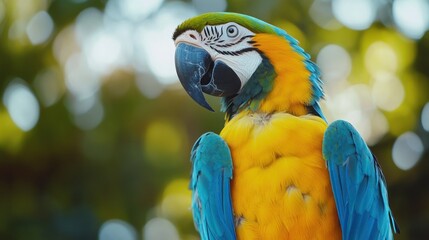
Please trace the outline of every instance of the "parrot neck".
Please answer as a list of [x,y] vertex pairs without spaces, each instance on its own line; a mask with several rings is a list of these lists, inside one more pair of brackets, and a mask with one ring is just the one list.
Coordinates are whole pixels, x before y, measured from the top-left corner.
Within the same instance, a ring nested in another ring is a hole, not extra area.
[[299,116],[311,113],[319,116],[324,119],[324,117],[320,109],[318,102],[323,96],[319,74],[318,67],[310,60],[310,56],[299,46],[297,41],[285,33],[281,36],[269,34],[258,34],[253,38],[255,45],[263,56],[263,60],[260,65],[238,95],[228,98],[223,98],[222,110],[226,112],[226,118],[229,120],[237,113],[243,110],[250,110],[254,112],[261,112],[269,114],[279,112],[286,112],[294,115]]

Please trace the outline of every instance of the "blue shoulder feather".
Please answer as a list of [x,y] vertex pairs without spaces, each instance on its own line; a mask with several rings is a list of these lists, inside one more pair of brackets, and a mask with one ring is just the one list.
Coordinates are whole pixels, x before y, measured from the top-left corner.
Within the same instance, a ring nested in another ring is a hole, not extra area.
[[399,229],[392,215],[388,202],[388,196],[385,180],[377,161],[369,149],[364,141],[350,123],[340,120],[330,124],[324,135],[323,146],[323,155],[326,160],[341,227],[343,239],[393,239],[393,233],[399,233]]
[[193,168],[192,173],[190,187],[192,191],[192,207],[194,222],[196,227],[200,234],[202,240],[236,239],[234,222],[230,190],[230,181],[232,177],[232,160],[229,148],[222,138],[217,134],[209,132],[201,136],[194,145],[191,154],[191,159]]

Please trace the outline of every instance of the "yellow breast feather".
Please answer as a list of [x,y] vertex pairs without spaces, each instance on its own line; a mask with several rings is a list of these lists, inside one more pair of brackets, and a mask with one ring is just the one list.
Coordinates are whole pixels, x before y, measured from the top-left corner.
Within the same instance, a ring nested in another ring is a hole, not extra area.
[[221,133],[222,138],[228,143],[232,154],[234,170],[231,188],[233,207],[235,213],[237,225],[236,231],[238,239],[340,239],[341,233],[328,173],[321,152],[321,146],[324,132],[327,126],[323,120],[315,116],[306,115],[299,117],[286,113],[280,113],[270,114],[245,111],[238,114],[226,124]]

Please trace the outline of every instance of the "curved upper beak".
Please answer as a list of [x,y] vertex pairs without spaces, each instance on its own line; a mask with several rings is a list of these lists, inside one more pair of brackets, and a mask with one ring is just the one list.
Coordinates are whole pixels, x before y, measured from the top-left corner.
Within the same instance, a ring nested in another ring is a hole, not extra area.
[[182,85],[190,96],[199,104],[209,110],[214,111],[207,102],[204,97],[203,92],[215,96],[230,96],[238,93],[241,87],[241,81],[235,72],[223,62],[218,60],[214,61],[211,58],[210,54],[205,50],[196,46],[181,42],[176,46],[175,59],[176,71]]
[[175,61],[176,71],[180,81],[182,85],[190,96],[198,103],[209,110],[214,111],[207,102],[204,97],[202,91],[201,80],[205,74],[207,74],[210,69],[211,61],[212,63],[211,57],[208,52],[201,48],[196,47],[188,44],[183,43],[179,43],[176,48],[175,55]]

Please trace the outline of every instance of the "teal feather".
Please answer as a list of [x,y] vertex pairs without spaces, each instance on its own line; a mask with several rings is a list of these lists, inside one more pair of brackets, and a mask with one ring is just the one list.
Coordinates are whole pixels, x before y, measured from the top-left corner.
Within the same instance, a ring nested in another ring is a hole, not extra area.
[[192,172],[190,186],[192,193],[192,210],[195,225],[203,240],[218,240],[222,239],[235,240],[235,229],[231,199],[230,188],[230,181],[232,177],[232,160],[229,148],[222,138],[217,134],[209,132],[201,136],[194,145],[191,154],[191,159],[193,167]]
[[393,217],[388,203],[388,199],[386,183],[380,168],[375,158],[357,131],[348,123],[339,119],[329,125],[324,137],[322,149],[324,158],[326,159],[337,209],[339,219],[342,230],[343,239],[393,239],[393,233],[398,233],[399,229]]

